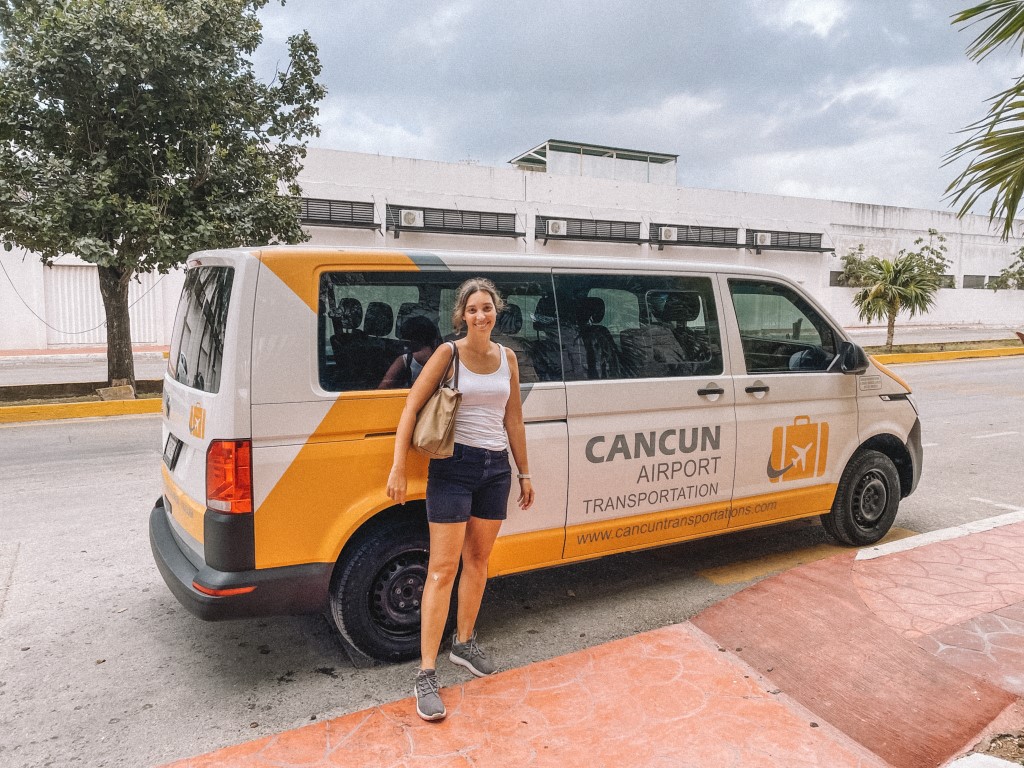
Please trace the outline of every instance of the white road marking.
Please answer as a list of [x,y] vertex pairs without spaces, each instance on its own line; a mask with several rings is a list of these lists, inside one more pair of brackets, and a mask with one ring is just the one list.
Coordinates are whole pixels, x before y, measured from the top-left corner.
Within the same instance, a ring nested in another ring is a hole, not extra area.
[[933,543],[955,539],[974,533],[982,532],[1024,521],[1024,508],[972,496],[971,501],[981,502],[999,509],[1011,510],[1006,514],[999,515],[940,530],[930,532],[870,548],[860,549],[855,560],[866,560],[913,549],[917,547]]
[[976,435],[972,436],[972,439],[984,439],[988,438],[1015,435],[1020,433],[1016,431],[1006,431],[1004,432],[991,433]]
[[924,448],[932,447],[936,447],[939,446],[939,443],[925,443],[921,445]]

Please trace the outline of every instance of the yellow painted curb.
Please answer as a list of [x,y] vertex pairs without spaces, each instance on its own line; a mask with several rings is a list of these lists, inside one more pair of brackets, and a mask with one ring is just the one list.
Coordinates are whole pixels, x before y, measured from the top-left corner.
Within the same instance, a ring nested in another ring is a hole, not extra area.
[[148,398],[144,399],[96,402],[45,404],[37,405],[0,407],[0,424],[35,421],[160,413],[162,405],[162,398]]
[[951,350],[922,353],[876,354],[871,355],[872,358],[884,364],[891,364],[921,362],[943,361],[972,358],[986,358],[1008,356],[1024,355],[1024,347],[1006,347],[1002,348],[978,349],[972,350]]

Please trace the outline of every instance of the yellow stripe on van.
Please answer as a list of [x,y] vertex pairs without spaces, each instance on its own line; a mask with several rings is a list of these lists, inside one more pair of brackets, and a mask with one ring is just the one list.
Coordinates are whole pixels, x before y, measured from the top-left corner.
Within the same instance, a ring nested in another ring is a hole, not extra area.
[[[313,562],[331,562],[337,559],[342,546],[361,524],[394,503],[385,493],[394,450],[394,433],[407,395],[405,391],[385,390],[341,395],[289,465],[287,469],[255,512],[256,567],[265,568]],[[425,499],[427,458],[411,450],[407,459],[408,499],[412,501]]]
[[163,479],[164,494],[171,507],[171,513],[175,520],[197,541],[201,544],[204,539],[204,519],[206,508],[204,504],[190,498],[175,482],[171,476],[165,464],[161,463]]
[[739,499],[732,502],[720,502],[613,519],[569,527],[566,532],[564,562],[612,553],[629,551],[762,525],[769,521],[777,522],[820,514],[830,509],[837,487],[834,483]]
[[261,251],[260,260],[297,295],[314,313],[318,311],[319,295],[319,277],[321,273],[333,271],[378,271],[399,272],[418,271],[418,267],[409,256],[401,252],[374,252],[370,253],[348,252],[331,249],[314,249],[295,251],[271,249]]
[[565,533],[562,527],[499,537],[496,541],[489,560],[489,577],[511,574],[528,570],[561,564]]

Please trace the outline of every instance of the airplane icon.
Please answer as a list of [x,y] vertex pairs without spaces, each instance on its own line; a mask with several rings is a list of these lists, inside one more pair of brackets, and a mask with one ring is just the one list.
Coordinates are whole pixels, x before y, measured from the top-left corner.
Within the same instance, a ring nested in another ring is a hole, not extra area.
[[790,446],[796,455],[793,463],[795,467],[799,463],[800,471],[805,471],[807,456],[809,449],[815,444],[812,442],[802,447],[794,445]]

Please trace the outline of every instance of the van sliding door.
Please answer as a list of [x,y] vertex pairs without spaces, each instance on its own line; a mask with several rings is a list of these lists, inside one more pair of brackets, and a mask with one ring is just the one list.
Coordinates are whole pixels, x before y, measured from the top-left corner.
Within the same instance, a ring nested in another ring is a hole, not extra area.
[[565,555],[566,560],[682,540],[726,528],[733,485],[736,444],[733,386],[724,366],[715,284],[711,276],[555,271],[566,394],[569,441],[569,493]]

